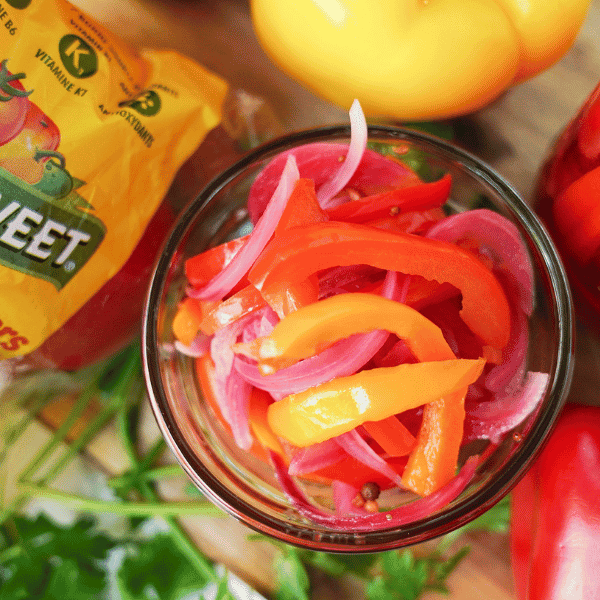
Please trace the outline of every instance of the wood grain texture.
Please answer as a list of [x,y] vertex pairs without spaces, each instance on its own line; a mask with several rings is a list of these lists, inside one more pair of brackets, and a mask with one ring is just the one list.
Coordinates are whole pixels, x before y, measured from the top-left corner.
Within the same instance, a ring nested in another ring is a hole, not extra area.
[[[244,89],[268,100],[285,128],[289,130],[346,121],[345,112],[316,97],[279,71],[266,57],[253,35],[247,1],[237,0],[75,0],[76,4],[135,46],[176,48],[226,78],[233,87]],[[536,174],[554,140],[600,79],[600,0],[593,0],[588,17],[572,49],[560,62],[537,77],[510,90],[485,109],[459,120],[470,150],[487,161],[519,191],[526,201],[530,201]],[[185,519],[185,525],[190,534],[208,555],[223,562],[241,576],[263,590],[272,589],[273,575],[271,564],[272,550],[267,544],[247,542],[248,530],[230,518],[219,519]],[[474,535],[469,537],[472,551],[450,581],[451,599],[470,600],[510,600],[514,598],[506,537],[497,535]],[[600,343],[580,326],[580,341],[572,400],[596,404],[600,383]],[[114,436],[110,428],[89,447],[89,456],[109,473],[119,472],[125,458],[115,452]],[[318,582],[313,598],[362,598],[360,588],[350,581],[342,581],[334,589],[324,582]],[[163,496],[171,498],[180,497],[183,480],[162,487]],[[157,433],[152,417],[145,413],[145,430],[149,440]],[[432,593],[427,600],[441,597]]]

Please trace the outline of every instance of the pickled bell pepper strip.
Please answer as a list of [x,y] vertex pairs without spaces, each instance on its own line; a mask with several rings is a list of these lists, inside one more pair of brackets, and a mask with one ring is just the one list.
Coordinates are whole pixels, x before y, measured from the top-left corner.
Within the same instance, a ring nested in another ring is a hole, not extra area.
[[[459,451],[463,436],[463,425],[465,416],[464,401],[468,388],[463,388],[426,405],[423,414],[423,420],[417,438],[417,444],[410,454],[402,479],[404,486],[422,496],[426,496],[436,491],[451,480],[456,474],[456,468]],[[448,426],[449,422],[460,426]]]
[[356,292],[352,293],[342,293],[309,305],[289,315],[277,323],[270,335],[245,344],[234,345],[234,351],[242,351],[258,361],[261,372],[268,374],[302,359],[310,357],[341,339],[357,333],[364,333],[375,330],[387,330],[404,339],[417,360],[422,361],[447,360],[456,358],[438,326],[414,309],[404,304],[376,295]]
[[276,237],[286,230],[292,227],[325,221],[329,218],[327,214],[319,205],[316,194],[314,181],[307,178],[300,178],[296,183],[294,188],[281,217],[275,229],[273,236]]
[[172,328],[175,338],[188,347],[196,336],[201,327],[201,322],[203,317],[201,308],[198,302],[190,298],[185,298],[180,304],[172,323]]
[[[246,285],[240,289],[234,288],[234,293],[220,303],[212,305],[206,311],[200,327],[203,332],[210,335],[222,327],[252,311],[264,306],[265,301],[258,290],[253,285]],[[324,221],[328,219],[327,214],[319,207],[312,179],[298,179],[273,235],[278,236],[291,227]],[[223,268],[244,245],[248,235],[212,248],[186,261],[186,275],[192,285],[201,285],[207,282]],[[276,298],[272,307],[281,316],[318,299],[318,281],[315,277],[308,282],[289,289],[284,299]],[[203,301],[207,304],[212,301]]]
[[253,285],[249,284],[243,288],[222,301],[217,303],[212,303],[209,301],[202,302],[202,304],[212,304],[211,308],[205,312],[198,327],[207,335],[211,335],[221,328],[253,311],[265,306],[265,301],[259,291]]
[[237,253],[247,242],[249,234],[232,240],[208,249],[186,260],[184,270],[187,279],[190,285],[197,287],[204,285],[224,269],[223,268],[230,263],[233,258]]
[[396,215],[389,215],[385,217],[374,218],[364,222],[364,224],[377,228],[390,231],[400,231],[405,233],[422,234],[428,231],[431,226],[446,216],[442,208],[437,208],[424,211],[419,211],[401,212]]
[[256,440],[265,448],[273,451],[277,453],[282,457],[286,457],[286,454],[277,438],[272,431],[267,421],[267,415],[268,407],[273,401],[270,395],[266,392],[257,388],[253,388],[251,394],[249,409],[249,422],[251,430]]
[[[409,409],[433,402],[457,391],[474,382],[482,372],[485,363],[483,359],[455,359],[416,363],[407,363],[392,367],[367,370],[345,377],[341,377],[302,392],[290,395],[268,407],[268,423],[274,433],[299,447],[305,447],[352,430],[366,421],[378,421]],[[457,424],[449,421],[442,421],[439,428],[442,435]]]
[[[289,361],[308,357],[340,338],[374,329],[387,329],[404,339],[417,361],[444,361],[455,357],[438,327],[418,312],[404,304],[369,294],[351,293],[334,296],[302,309],[279,322],[267,338],[260,339],[245,348],[252,351],[265,372],[285,364]],[[420,432],[417,445],[412,453],[427,458],[424,468],[411,479],[410,484],[416,490],[436,489],[448,480],[448,474],[454,471],[463,430],[464,412],[463,404],[464,393],[441,403],[442,410],[429,411],[429,426]],[[363,394],[359,386],[357,391],[337,389],[342,403],[342,395]],[[379,419],[362,418],[354,422],[354,426]],[[311,389],[316,393],[320,389],[322,394],[334,390],[319,386]],[[399,407],[383,418],[389,417],[409,407]],[[279,402],[290,402],[289,398],[302,398],[301,394],[295,394]],[[351,412],[352,408],[341,403],[340,407]],[[298,428],[300,424],[292,421],[292,426]],[[343,380],[337,379],[337,385],[343,385]],[[393,385],[391,380],[387,384],[391,390]],[[413,462],[420,464],[420,459],[414,458]],[[454,401],[458,407],[448,406]],[[443,394],[439,394],[434,400],[439,400]],[[330,425],[335,426],[335,416]],[[423,399],[418,406],[427,402]],[[309,401],[317,401],[316,396]],[[318,411],[326,410],[320,406]]]
[[382,420],[373,422],[369,421],[363,423],[363,427],[367,432],[379,445],[385,453],[391,456],[403,456],[409,454],[416,444],[416,439],[404,425],[403,425],[395,415]]
[[272,295],[265,292],[260,292],[262,296],[269,305],[277,314],[280,319],[304,306],[310,305],[318,300],[319,296],[319,280],[317,274],[314,274],[304,281],[297,282],[286,289],[286,294],[276,294]]
[[510,327],[510,314],[509,305],[502,287],[491,271],[474,255],[452,244],[409,234],[387,232],[359,224],[335,222],[326,222],[291,229],[284,238],[274,239],[265,249],[248,274],[248,279],[265,295],[284,295],[286,288],[304,280],[315,272],[335,266],[364,264],[412,275],[421,275],[427,279],[450,283],[462,292],[461,316],[470,329],[488,345],[501,349],[507,344]]
[[451,190],[452,180],[450,175],[446,174],[436,182],[430,183],[422,183],[409,187],[397,189],[382,193],[353,200],[327,210],[327,214],[330,220],[358,223],[363,223],[371,219],[388,216],[399,211],[405,212],[419,210],[426,210],[442,206],[447,200]]

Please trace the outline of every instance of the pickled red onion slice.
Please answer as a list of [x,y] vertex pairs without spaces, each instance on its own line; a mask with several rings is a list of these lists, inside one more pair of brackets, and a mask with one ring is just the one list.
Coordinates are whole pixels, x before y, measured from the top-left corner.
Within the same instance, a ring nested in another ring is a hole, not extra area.
[[299,449],[293,456],[290,462],[288,470],[289,474],[295,476],[311,473],[318,470],[332,465],[338,462],[347,455],[344,449],[332,438],[328,440]]
[[529,332],[527,318],[523,311],[517,308],[511,311],[511,330],[508,343],[503,352],[503,361],[499,364],[492,367],[485,377],[484,382],[485,387],[493,392],[503,393],[510,393],[517,390],[522,383],[525,372],[525,364],[529,340]]
[[356,497],[359,493],[358,489],[350,484],[337,480],[333,480],[331,485],[332,489],[332,495],[336,512],[339,515],[346,515],[354,513],[365,513],[364,509],[356,507],[353,502]]
[[215,399],[226,422],[230,425],[235,442],[241,448],[247,450],[252,446],[253,438],[250,431],[248,419],[251,385],[241,377],[239,373],[233,369],[234,355],[232,347],[250,321],[257,318],[253,313],[244,317],[217,331],[213,336],[210,343],[210,354],[215,365],[214,382],[214,391]]
[[193,358],[197,358],[202,356],[210,351],[210,344],[211,338],[203,334],[200,334],[188,345],[183,344],[180,340],[175,340],[175,349],[182,354],[189,356]]
[[368,130],[364,114],[358,100],[354,100],[349,112],[351,132],[351,139],[346,156],[339,169],[335,172],[334,176],[317,189],[317,198],[321,207],[326,208],[330,200],[339,192],[344,188],[354,174],[361,160],[367,145]]
[[351,456],[364,465],[380,473],[394,483],[400,488],[404,488],[401,476],[388,465],[384,459],[377,454],[361,436],[355,429],[334,438],[335,442]]
[[452,215],[440,220],[429,229],[425,237],[432,238],[454,243],[469,236],[480,244],[480,251],[492,260],[495,268],[501,271],[505,277],[508,285],[507,296],[518,299],[519,304],[526,315],[531,315],[533,308],[533,266],[516,227],[511,221],[488,209],[477,209]]
[[220,273],[204,286],[200,288],[188,290],[188,295],[193,298],[201,300],[220,300],[229,293],[247,272],[269,241],[279,221],[296,182],[300,177],[294,156],[289,156],[286,162],[277,186],[263,214],[256,224],[247,241]]
[[548,373],[528,372],[521,387],[516,393],[500,397],[496,397],[492,400],[478,403],[473,407],[467,407],[466,412],[464,442],[476,439],[488,439],[494,443],[499,443],[504,435],[515,427],[522,423],[524,419],[536,410],[547,387],[549,378]]
[[326,526],[336,530],[367,531],[378,529],[394,528],[429,517],[433,513],[447,505],[460,495],[472,479],[480,460],[478,456],[473,456],[469,458],[456,476],[447,484],[432,494],[386,512],[342,516],[329,513],[311,504],[303,493],[287,472],[286,466],[282,459],[277,454],[270,452],[270,458],[274,468],[277,479],[284,493],[290,502],[300,514],[318,524]]

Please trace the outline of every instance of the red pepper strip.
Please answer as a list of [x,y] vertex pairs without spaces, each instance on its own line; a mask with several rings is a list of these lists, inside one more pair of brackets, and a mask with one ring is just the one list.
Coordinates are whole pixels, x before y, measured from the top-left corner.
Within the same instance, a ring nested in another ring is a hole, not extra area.
[[430,209],[442,206],[448,199],[452,183],[451,175],[447,174],[437,181],[432,183],[420,183],[414,186],[397,189],[353,200],[326,210],[330,220],[358,223],[363,223],[372,219],[388,216],[395,212],[404,212]]
[[567,405],[560,417],[553,432],[539,457],[512,493],[511,530],[511,555],[519,600],[587,600],[600,598],[600,511],[600,407]]
[[179,305],[177,311],[172,323],[172,328],[175,338],[187,346],[190,345],[200,330],[202,318],[203,318],[202,309],[199,302],[190,298],[185,298]]
[[493,274],[478,258],[452,244],[409,234],[387,232],[359,224],[328,222],[290,229],[286,236],[271,241],[248,274],[248,279],[266,296],[285,295],[286,289],[304,280],[312,273],[335,266],[365,264],[412,275],[421,275],[427,279],[450,283],[462,291],[463,303],[461,315],[466,324],[490,346],[503,349],[508,340],[510,328],[510,314],[509,305],[502,287]]
[[367,432],[382,449],[387,454],[391,456],[403,456],[409,454],[416,444],[416,439],[398,419],[395,415],[380,421],[362,423]]
[[559,230],[565,241],[565,246],[569,253],[584,263],[590,260],[600,247],[600,204],[598,200],[600,196],[600,166],[584,175],[571,184],[558,198],[553,206],[554,219]]
[[[341,377],[302,392],[292,394],[269,406],[268,413],[268,422],[274,433],[299,447],[305,447],[335,437],[352,430],[366,421],[378,421],[410,409],[436,401],[468,386],[479,377],[485,364],[484,360],[455,359],[416,363],[406,363],[393,367],[369,369],[346,377]],[[448,437],[452,443],[457,427],[462,439],[462,422],[457,422],[454,415],[448,411],[441,414],[434,440],[438,445]],[[430,475],[433,480],[438,474],[435,465],[428,465],[428,472],[417,474],[423,477]],[[436,453],[432,458],[437,461],[446,459]],[[451,478],[456,466],[454,462]],[[453,404],[449,399],[447,405]]]
[[201,304],[210,304],[213,308],[206,310],[199,327],[205,334],[210,335],[234,321],[266,305],[264,298],[253,285],[249,284],[232,295],[228,298],[218,303],[210,302],[204,302]]
[[441,208],[424,211],[415,211],[400,213],[397,215],[390,215],[366,221],[364,224],[381,229],[392,231],[397,231],[422,235],[427,232],[432,225],[446,216]]
[[[384,476],[380,473],[363,464],[353,457],[347,456],[334,464],[317,470],[311,473],[302,475],[302,479],[330,484],[334,480],[341,481],[360,489],[364,483],[372,482],[377,483],[382,490],[394,487],[393,482],[388,478]],[[401,475],[406,464],[407,456],[393,457],[386,458],[386,463],[397,473]]]
[[447,282],[441,284],[432,280],[427,280],[418,276],[412,276],[409,285],[404,303],[419,310],[423,307],[441,302],[449,298],[455,297],[459,294],[459,290]]
[[187,280],[192,286],[197,287],[205,285],[223,270],[223,269],[244,246],[249,236],[246,235],[208,249],[197,255],[186,260],[184,269]]

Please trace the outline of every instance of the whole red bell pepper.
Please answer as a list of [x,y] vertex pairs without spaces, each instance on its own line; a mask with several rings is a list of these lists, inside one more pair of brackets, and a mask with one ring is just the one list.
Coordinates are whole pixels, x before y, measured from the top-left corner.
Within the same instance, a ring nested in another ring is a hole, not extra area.
[[568,405],[561,416],[553,433],[540,456],[512,493],[510,548],[515,587],[519,600],[594,600],[600,597],[600,407]]

